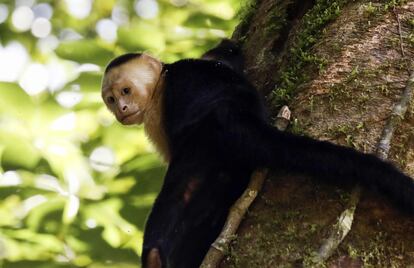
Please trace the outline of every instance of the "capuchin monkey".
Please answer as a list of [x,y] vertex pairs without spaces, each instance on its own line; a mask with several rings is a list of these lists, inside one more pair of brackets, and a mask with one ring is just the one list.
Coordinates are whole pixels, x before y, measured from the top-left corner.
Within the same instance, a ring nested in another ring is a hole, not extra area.
[[204,256],[224,225],[229,209],[246,188],[251,174],[255,169],[268,168],[305,174],[335,182],[345,181],[358,182],[377,188],[403,208],[414,211],[414,181],[392,165],[370,154],[364,154],[347,147],[279,131],[268,122],[264,105],[258,93],[242,74],[243,62],[241,52],[237,46],[233,46],[230,51],[226,40],[225,46],[216,48],[206,53],[203,59],[185,59],[166,65],[148,54],[125,54],[111,61],[106,68],[102,85],[102,99],[120,123],[127,125],[143,123],[147,134],[164,160],[169,164],[162,188],[146,223],[141,266],[148,268],[174,267],[181,268],[198,267]]

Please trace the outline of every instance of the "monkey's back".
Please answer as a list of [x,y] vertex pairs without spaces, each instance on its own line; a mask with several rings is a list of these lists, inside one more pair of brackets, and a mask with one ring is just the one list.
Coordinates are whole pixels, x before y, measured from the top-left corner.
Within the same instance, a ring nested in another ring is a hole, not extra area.
[[257,120],[267,121],[266,112],[261,98],[253,86],[248,82],[246,78],[233,70],[224,64],[216,61],[212,61],[191,59],[185,59],[165,66],[165,85],[163,102],[165,123],[167,136],[171,139],[176,139],[182,136],[184,131],[195,127],[204,121],[207,117],[213,113],[218,112],[223,113],[217,118],[226,121],[227,110],[249,117],[257,117]]

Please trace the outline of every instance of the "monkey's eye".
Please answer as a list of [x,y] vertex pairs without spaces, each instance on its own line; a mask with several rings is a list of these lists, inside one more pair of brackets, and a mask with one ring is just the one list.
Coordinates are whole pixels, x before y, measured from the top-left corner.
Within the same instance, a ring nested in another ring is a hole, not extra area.
[[107,98],[107,102],[111,104],[113,104],[115,101],[114,97],[111,96]]
[[124,88],[123,87],[122,92],[124,95],[128,95],[130,92],[130,88]]

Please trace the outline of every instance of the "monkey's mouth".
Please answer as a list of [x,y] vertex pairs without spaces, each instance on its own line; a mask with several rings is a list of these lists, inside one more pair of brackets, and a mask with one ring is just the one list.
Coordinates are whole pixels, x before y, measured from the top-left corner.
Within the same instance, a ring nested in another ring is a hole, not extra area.
[[139,124],[141,123],[142,114],[140,110],[138,110],[128,115],[124,116],[121,119],[120,117],[120,122],[123,124],[127,125],[136,123]]

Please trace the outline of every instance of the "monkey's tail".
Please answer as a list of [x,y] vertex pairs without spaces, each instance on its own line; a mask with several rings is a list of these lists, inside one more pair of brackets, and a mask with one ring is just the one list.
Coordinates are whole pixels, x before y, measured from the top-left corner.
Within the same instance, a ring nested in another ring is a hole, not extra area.
[[256,166],[263,167],[274,168],[311,175],[311,176],[335,182],[342,181],[360,182],[369,187],[373,186],[384,193],[401,206],[409,211],[414,212],[414,180],[400,171],[390,163],[382,160],[371,154],[364,154],[353,149],[333,144],[328,142],[315,140],[307,137],[299,136],[279,131],[269,125],[252,120],[248,120],[248,127],[244,126],[234,130],[234,137],[236,137],[232,143],[236,145],[239,155]]
[[369,187],[373,186],[401,205],[402,207],[414,212],[414,180],[400,171],[390,163],[382,160],[371,154],[364,154],[353,149],[337,145],[327,142],[314,140],[306,137],[300,137],[285,133],[272,129],[272,140],[271,142],[273,150],[277,153],[271,157],[272,161],[268,163],[275,166],[279,164],[289,170],[297,171],[329,180],[347,180],[360,182]]

